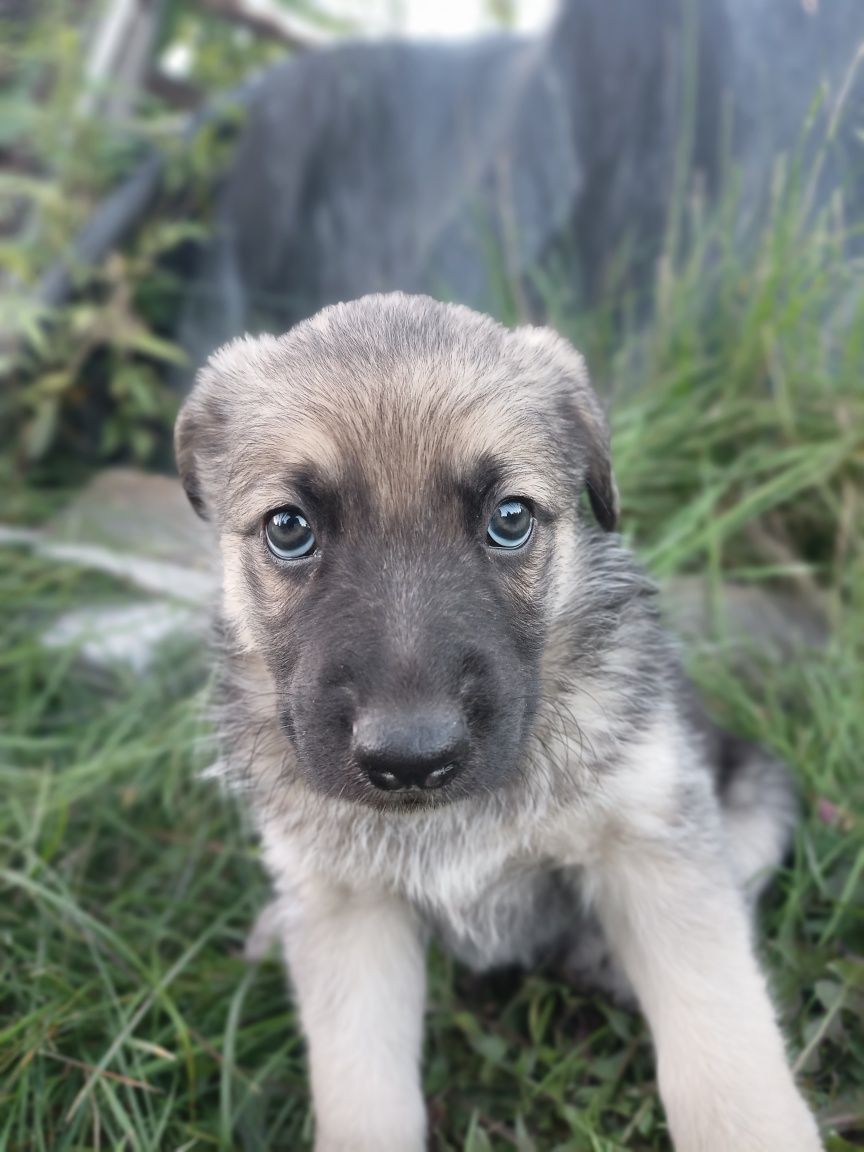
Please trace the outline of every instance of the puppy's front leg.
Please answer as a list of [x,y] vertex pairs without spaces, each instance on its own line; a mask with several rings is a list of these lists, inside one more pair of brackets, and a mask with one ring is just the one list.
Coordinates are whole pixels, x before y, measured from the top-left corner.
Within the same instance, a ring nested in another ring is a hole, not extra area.
[[308,1044],[312,1092],[316,1121],[316,1152],[420,1152],[426,1146],[426,1118],[419,1077],[425,988],[425,958],[421,929],[409,907],[392,896],[351,894],[316,885],[313,891],[304,891],[283,918],[285,951]]
[[598,908],[613,948],[633,984],[652,1031],[657,1053],[659,1086],[677,1152],[818,1152],[822,1148],[813,1119],[794,1084],[766,986],[753,953],[744,902],[732,880],[720,849],[710,846],[715,837],[690,834],[679,829],[667,837],[627,840],[612,847],[600,871]]

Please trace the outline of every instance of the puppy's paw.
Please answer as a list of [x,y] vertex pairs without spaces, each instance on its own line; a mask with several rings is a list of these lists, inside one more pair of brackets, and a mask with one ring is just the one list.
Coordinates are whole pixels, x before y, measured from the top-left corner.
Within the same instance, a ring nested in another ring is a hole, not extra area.
[[425,1140],[418,1140],[409,1136],[402,1140],[387,1139],[384,1143],[380,1139],[361,1136],[353,1137],[345,1137],[334,1139],[326,1136],[322,1136],[315,1140],[314,1152],[425,1152],[426,1146]]
[[424,1104],[419,1092],[410,1099],[402,1097],[389,1103],[369,1097],[362,1102],[355,1100],[352,1106],[337,1117],[331,1115],[317,1125],[314,1152],[427,1152],[427,1124]]
[[790,1101],[787,1108],[759,1111],[726,1108],[722,1113],[716,1109],[711,1120],[707,1111],[684,1118],[679,1114],[672,1126],[675,1152],[824,1152],[824,1147],[813,1118],[803,1101],[799,1098]]

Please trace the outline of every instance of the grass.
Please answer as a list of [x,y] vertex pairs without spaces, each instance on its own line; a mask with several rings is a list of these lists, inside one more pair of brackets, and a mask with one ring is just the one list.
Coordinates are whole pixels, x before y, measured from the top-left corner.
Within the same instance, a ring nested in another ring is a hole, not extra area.
[[[277,961],[249,969],[240,956],[245,934],[267,893],[255,846],[237,810],[196,774],[207,763],[207,741],[196,708],[205,689],[196,653],[173,654],[160,675],[141,679],[89,674],[70,652],[60,657],[39,647],[39,628],[65,607],[123,591],[72,568],[49,567],[20,551],[0,555],[0,1147],[12,1150],[303,1149],[311,1135],[302,1043]],[[688,257],[662,265],[656,315],[648,328],[611,347],[593,347],[590,322],[560,315],[616,390],[615,445],[627,530],[657,577],[699,570],[721,580],[788,585],[831,623],[827,645],[792,662],[752,654],[746,679],[720,618],[714,644],[690,654],[691,667],[720,718],[785,755],[800,782],[806,812],[793,857],[763,906],[761,944],[794,1062],[834,1152],[862,1146],[864,1139],[864,562],[864,277],[859,265],[843,256],[839,216],[807,217],[789,179],[764,232],[746,246],[731,246],[723,217],[701,229]],[[437,1152],[605,1152],[668,1147],[645,1028],[637,1018],[536,975],[474,978],[437,953],[431,959],[425,1084]]]

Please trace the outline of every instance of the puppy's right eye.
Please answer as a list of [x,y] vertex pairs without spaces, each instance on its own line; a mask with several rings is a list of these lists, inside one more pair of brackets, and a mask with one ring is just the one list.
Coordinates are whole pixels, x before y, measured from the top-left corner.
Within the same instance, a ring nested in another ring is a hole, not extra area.
[[313,531],[303,512],[298,507],[290,506],[271,513],[265,524],[265,536],[268,547],[272,554],[283,560],[297,560],[311,555],[316,547],[316,539]]
[[514,498],[509,498],[497,506],[487,525],[487,541],[491,547],[507,550],[517,550],[524,546],[531,536],[535,521],[530,508],[524,501]]

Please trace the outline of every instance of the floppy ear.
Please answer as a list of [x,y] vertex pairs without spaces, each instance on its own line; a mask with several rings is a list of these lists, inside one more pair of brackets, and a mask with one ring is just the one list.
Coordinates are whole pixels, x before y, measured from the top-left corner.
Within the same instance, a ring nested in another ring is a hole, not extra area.
[[175,423],[174,436],[175,457],[181,482],[192,508],[204,520],[209,519],[212,511],[210,504],[219,498],[218,486],[224,460],[224,449],[229,440],[230,397],[244,377],[249,344],[248,340],[237,340],[224,345],[215,351],[198,371],[193,385],[181,408]]
[[550,329],[528,328],[519,330],[528,342],[532,361],[538,371],[548,378],[550,388],[563,416],[566,436],[577,448],[582,478],[594,516],[605,531],[614,531],[618,527],[620,507],[618,491],[613,472],[608,427],[602,408],[590,382],[584,359],[569,342]]
[[607,532],[615,531],[618,527],[620,512],[619,494],[613,471],[608,426],[600,404],[589,381],[582,357],[570,348],[571,354],[578,363],[579,373],[570,377],[572,384],[570,398],[572,413],[571,419],[576,431],[576,437],[585,461],[584,482],[592,512],[600,526]]
[[174,437],[175,458],[181,482],[192,507],[202,519],[208,520],[225,495],[225,478],[233,441],[232,432],[235,413],[245,403],[252,403],[248,398],[269,388],[274,375],[273,358],[278,350],[278,341],[266,336],[251,338],[247,336],[231,341],[214,351],[197,373],[193,387],[183,403],[175,424]]
[[188,499],[195,512],[204,520],[209,517],[200,482],[199,466],[196,456],[197,422],[193,398],[189,396],[183,405],[175,423],[174,436],[175,457],[181,482]]
[[613,472],[608,431],[604,420],[601,432],[593,436],[588,448],[588,467],[586,475],[586,488],[590,504],[595,517],[602,528],[608,532],[617,530],[620,514],[620,499]]

